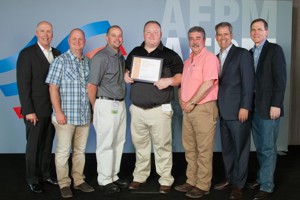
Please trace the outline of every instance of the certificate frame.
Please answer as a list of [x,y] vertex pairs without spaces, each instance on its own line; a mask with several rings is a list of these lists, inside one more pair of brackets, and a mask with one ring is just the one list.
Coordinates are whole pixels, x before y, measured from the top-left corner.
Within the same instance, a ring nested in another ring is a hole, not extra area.
[[138,81],[150,83],[153,83],[157,81],[161,78],[161,75],[163,63],[163,58],[144,57],[142,56],[133,56],[132,59],[131,71],[130,76],[133,80]]

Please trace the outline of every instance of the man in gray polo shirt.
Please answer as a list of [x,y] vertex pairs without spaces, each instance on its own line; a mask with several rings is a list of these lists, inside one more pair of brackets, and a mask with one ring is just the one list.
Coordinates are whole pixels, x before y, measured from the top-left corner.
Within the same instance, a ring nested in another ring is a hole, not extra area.
[[128,183],[120,179],[117,174],[119,174],[121,158],[125,141],[126,129],[126,110],[124,98],[125,96],[125,83],[123,77],[125,66],[124,58],[119,49],[123,41],[123,33],[121,27],[114,25],[107,30],[106,37],[107,44],[105,48],[94,55],[90,62],[90,74],[88,82],[88,94],[93,110],[93,122],[96,132],[97,143],[96,152],[97,161],[98,183],[106,193],[115,193],[120,191],[120,188],[126,188]]

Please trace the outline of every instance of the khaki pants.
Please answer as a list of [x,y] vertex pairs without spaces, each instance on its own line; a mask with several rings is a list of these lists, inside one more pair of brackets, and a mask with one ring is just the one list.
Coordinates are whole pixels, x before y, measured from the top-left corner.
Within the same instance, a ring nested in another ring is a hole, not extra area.
[[208,192],[211,186],[212,170],[212,161],[213,153],[214,137],[216,129],[218,111],[215,100],[201,105],[197,105],[192,112],[188,113],[184,113],[183,118],[183,123],[182,138],[183,144],[185,151],[185,155],[187,163],[188,163],[186,172],[187,180],[186,182],[201,189]]
[[151,166],[151,143],[153,144],[153,148],[155,159],[156,172],[160,175],[159,181],[160,185],[172,186],[174,179],[171,174],[172,166],[172,138],[171,123],[173,111],[163,112],[161,106],[151,109],[145,110],[133,105],[130,106],[131,118],[131,131],[132,141],[134,145],[136,152],[136,162],[135,169],[133,173],[134,178],[133,181],[141,182],[145,182],[150,174]]
[[89,132],[89,128],[90,124],[82,125],[83,126],[73,125],[69,124],[61,125],[53,121],[56,131],[56,136],[57,142],[56,147],[55,160],[56,170],[58,182],[60,188],[67,187],[71,186],[71,180],[69,176],[68,177],[69,172],[69,168],[68,161],[70,154],[70,150],[72,146],[72,167],[71,174],[73,178],[74,182],[74,186],[77,186],[84,182],[85,177],[83,173],[84,168],[85,164],[85,150]]

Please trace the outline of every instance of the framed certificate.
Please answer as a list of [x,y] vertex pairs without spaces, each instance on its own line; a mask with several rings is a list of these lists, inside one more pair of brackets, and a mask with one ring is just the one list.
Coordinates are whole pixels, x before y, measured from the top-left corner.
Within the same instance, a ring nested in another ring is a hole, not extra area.
[[163,59],[161,58],[153,58],[145,57],[133,56],[131,71],[131,75],[130,75],[132,79],[140,81],[145,82],[153,83],[159,80],[161,76],[161,74],[163,63]]

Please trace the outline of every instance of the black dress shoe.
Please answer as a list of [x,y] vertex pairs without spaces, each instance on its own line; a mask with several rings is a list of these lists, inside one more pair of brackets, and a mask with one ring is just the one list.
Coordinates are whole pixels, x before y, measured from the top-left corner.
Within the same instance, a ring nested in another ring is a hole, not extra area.
[[46,179],[45,182],[52,185],[58,185],[58,184],[57,180],[51,177],[50,177]]
[[214,187],[215,190],[223,190],[227,189],[231,187],[231,183],[230,185],[229,181],[223,181],[223,182],[216,184]]
[[123,189],[128,188],[129,183],[127,181],[120,179],[119,179],[113,183]]
[[109,184],[102,186],[100,186],[100,190],[101,189],[105,191],[105,193],[110,194],[120,192],[120,188],[115,184],[113,183],[109,183]]
[[253,199],[254,200],[267,200],[269,197],[271,193],[263,191],[260,190],[255,196]]
[[43,192],[43,188],[41,184],[29,184],[30,190],[35,193],[42,193]]
[[251,189],[257,189],[261,186],[260,185],[257,181],[255,181],[251,183],[246,183],[246,188]]

